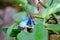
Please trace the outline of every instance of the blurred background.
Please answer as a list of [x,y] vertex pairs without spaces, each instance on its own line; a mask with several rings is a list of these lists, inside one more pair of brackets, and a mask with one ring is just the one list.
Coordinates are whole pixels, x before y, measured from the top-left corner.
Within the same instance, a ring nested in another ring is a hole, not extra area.
[[[19,8],[19,3],[17,3],[13,0],[0,0],[0,40],[4,40],[5,35],[2,31],[1,28],[5,27],[9,27],[11,25],[15,22],[12,18],[12,17],[14,14],[15,13],[21,11],[20,6]],[[37,7],[39,11],[39,14],[41,14],[44,9],[38,2],[38,0],[27,0],[32,3],[31,4]],[[42,0],[46,3],[48,1],[46,0]],[[16,40],[14,38],[12,39],[11,37],[10,40]]]

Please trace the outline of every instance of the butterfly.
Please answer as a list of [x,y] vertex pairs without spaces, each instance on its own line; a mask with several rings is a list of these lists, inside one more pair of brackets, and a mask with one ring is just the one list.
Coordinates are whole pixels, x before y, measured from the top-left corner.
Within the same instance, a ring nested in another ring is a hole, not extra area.
[[29,25],[35,25],[34,21],[32,20],[34,19],[29,18],[25,18],[25,19],[21,21],[18,27],[24,29],[25,27],[29,27]]

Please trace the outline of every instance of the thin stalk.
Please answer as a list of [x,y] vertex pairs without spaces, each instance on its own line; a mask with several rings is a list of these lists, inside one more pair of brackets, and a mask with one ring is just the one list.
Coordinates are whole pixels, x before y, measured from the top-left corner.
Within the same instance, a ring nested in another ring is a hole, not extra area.
[[[43,1],[42,0],[38,0],[41,6],[43,6],[44,8],[48,8],[47,7]],[[47,23],[45,22],[50,20],[50,17],[49,19],[45,20],[47,19],[44,19],[44,23]],[[57,23],[58,23],[56,17],[55,19],[55,15],[54,18],[56,22]],[[52,4],[53,0],[52,1],[50,5]]]
[[39,15],[33,15],[33,18],[38,18],[43,19],[43,17]]
[[46,21],[45,17],[43,23],[45,26]]
[[[42,0],[38,0],[40,5],[44,7],[44,8],[48,8],[47,7],[43,1]],[[44,17],[44,21],[43,24],[45,24],[46,19]]]
[[52,14],[53,19],[55,22],[55,24],[58,24],[58,22],[54,14]]
[[44,8],[48,8],[47,7],[43,1],[42,0],[38,0],[41,6],[43,6]]
[[55,21],[54,24],[58,24],[57,18],[56,18],[54,14],[51,14],[51,17],[45,21],[47,23],[50,19],[51,21],[51,19]]
[[45,22],[47,23],[50,19],[51,20],[52,17],[48,18]]

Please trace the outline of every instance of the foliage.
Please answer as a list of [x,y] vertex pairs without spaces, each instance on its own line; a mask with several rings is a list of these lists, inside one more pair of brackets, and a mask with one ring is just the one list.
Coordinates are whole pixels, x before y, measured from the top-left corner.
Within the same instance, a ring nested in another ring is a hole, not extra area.
[[[33,32],[31,33],[30,33],[23,31],[17,35],[18,40],[48,40],[48,34],[43,24],[36,24],[34,30],[33,28]],[[40,36],[39,37],[39,35],[40,35]],[[29,38],[28,39],[28,37],[29,37]]]
[[[16,40],[48,40],[48,37],[49,35],[48,35],[49,32],[48,32],[49,30],[52,31],[53,33],[57,34],[57,35],[60,34],[60,22],[59,19],[56,18],[56,15],[58,16],[58,15],[60,15],[60,0],[50,0],[45,4],[40,1],[38,1],[41,2],[40,4],[46,9],[43,11],[42,15],[38,15],[38,11],[37,8],[32,5],[33,5],[28,3],[28,0],[16,0],[16,2],[19,2],[20,4],[19,5],[21,9],[24,9],[23,10],[13,15],[13,17],[12,18],[17,22],[12,25],[11,27],[8,28],[3,28],[3,30],[6,33],[6,37],[5,40],[8,40],[9,39],[9,37],[16,37]],[[32,22],[30,23],[30,21],[28,22],[29,25],[27,25],[27,21],[24,21],[25,18],[30,18],[31,19],[31,21],[34,21],[35,22],[34,24],[36,25],[33,25]],[[22,26],[26,26],[27,25],[27,28],[25,27],[26,29],[22,29],[20,28],[21,25],[20,24],[21,22],[23,20],[24,23],[26,23],[26,25],[22,24]],[[27,30],[27,28],[31,28],[31,30],[29,31],[29,30]],[[32,26],[32,27],[29,27]],[[18,26],[20,26],[18,27]],[[42,4],[41,4],[42,3]],[[31,31],[31,32],[30,31]],[[57,40],[58,40],[58,39]]]

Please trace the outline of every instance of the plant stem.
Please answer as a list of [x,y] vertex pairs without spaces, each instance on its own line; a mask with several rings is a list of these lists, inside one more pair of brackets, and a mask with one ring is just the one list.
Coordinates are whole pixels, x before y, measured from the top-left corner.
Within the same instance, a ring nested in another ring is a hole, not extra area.
[[43,17],[39,15],[33,15],[33,18],[38,18],[43,19]]
[[[40,5],[44,7],[44,8],[48,8],[47,7],[43,1],[42,0],[38,0]],[[45,18],[43,24],[45,24],[46,19]],[[41,18],[40,16],[39,18]]]
[[51,14],[51,17],[45,21],[47,23],[50,19],[51,21],[51,19],[55,21],[54,24],[58,24],[58,22],[54,14]]
[[55,16],[54,15],[53,13],[52,15],[53,19],[55,22],[55,24],[58,24],[58,22]]
[[47,23],[46,22],[46,19],[44,17],[44,21],[43,24]]
[[38,0],[41,6],[43,6],[44,8],[48,8],[47,7],[44,2],[43,2],[40,0]]

